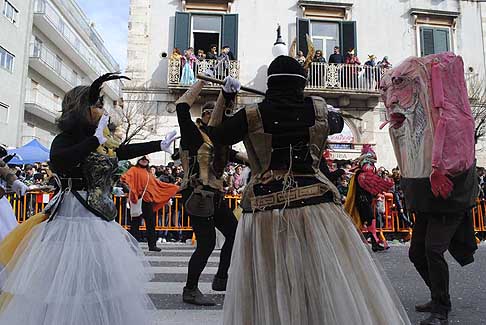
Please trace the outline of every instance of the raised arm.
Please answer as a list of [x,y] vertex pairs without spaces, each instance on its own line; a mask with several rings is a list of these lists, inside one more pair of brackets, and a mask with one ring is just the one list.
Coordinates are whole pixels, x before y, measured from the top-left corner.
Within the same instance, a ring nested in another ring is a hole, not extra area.
[[198,128],[191,118],[190,109],[198,97],[204,85],[203,81],[199,80],[182,96],[176,101],[176,108],[177,116],[181,134],[181,148],[184,150],[188,150],[193,149],[197,151],[203,142],[200,132]]

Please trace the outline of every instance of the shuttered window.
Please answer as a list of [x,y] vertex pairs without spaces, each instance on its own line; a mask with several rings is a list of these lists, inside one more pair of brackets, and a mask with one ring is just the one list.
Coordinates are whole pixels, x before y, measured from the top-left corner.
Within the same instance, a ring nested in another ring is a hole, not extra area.
[[420,28],[420,32],[421,56],[424,56],[432,54],[436,54],[444,52],[450,51],[450,30],[447,28],[425,27],[425,26]]
[[[174,47],[182,51],[196,44],[191,44],[191,33],[193,33],[193,26],[191,26],[191,15],[197,16],[205,14],[194,14],[187,12],[176,12],[175,21],[174,43]],[[211,15],[214,16],[222,17],[221,31],[220,29],[221,41],[218,47],[229,46],[236,60],[237,57],[238,49],[238,14],[225,14],[221,15]],[[195,26],[200,30],[203,26],[199,26]],[[202,48],[206,51],[210,48]],[[196,21],[200,22],[203,20],[198,20]],[[194,49],[197,51],[198,48]]]
[[[342,53],[346,53],[349,49],[354,49],[357,54],[357,41],[356,26],[356,22],[352,21],[344,21],[336,22],[334,21],[331,23],[339,25],[339,41],[338,45],[340,46]],[[297,50],[303,51],[305,56],[307,54],[307,45],[306,34],[311,34],[310,28],[311,22],[309,19],[297,18],[297,41],[298,39]]]

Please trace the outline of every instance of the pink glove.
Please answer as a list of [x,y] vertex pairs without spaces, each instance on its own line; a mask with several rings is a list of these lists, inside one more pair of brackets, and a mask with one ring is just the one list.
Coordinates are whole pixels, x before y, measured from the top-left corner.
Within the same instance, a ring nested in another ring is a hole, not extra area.
[[384,179],[375,174],[371,172],[364,172],[358,175],[358,181],[361,187],[366,191],[374,195],[376,195],[380,193],[389,191],[394,185],[393,181],[388,179]]
[[444,199],[448,198],[453,189],[453,184],[451,180],[445,175],[439,171],[435,169],[434,169],[430,177],[431,187],[432,192],[435,197],[439,197],[439,195]]

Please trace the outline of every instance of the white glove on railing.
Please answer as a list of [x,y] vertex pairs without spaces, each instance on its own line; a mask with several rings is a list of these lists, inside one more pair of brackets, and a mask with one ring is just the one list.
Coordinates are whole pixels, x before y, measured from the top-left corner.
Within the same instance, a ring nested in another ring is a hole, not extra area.
[[241,87],[241,83],[236,79],[229,76],[225,78],[224,81],[223,91],[227,93],[236,93],[239,91]]
[[28,189],[28,186],[24,184],[24,183],[17,179],[13,182],[11,187],[14,192],[19,196],[24,196]]
[[100,119],[98,123],[98,125],[94,135],[98,140],[100,145],[104,144],[107,140],[103,133],[109,122],[109,116],[107,115],[103,115]]
[[174,152],[172,144],[178,137],[177,136],[177,132],[178,131],[174,130],[165,135],[165,139],[160,142],[161,150],[170,154],[173,154]]

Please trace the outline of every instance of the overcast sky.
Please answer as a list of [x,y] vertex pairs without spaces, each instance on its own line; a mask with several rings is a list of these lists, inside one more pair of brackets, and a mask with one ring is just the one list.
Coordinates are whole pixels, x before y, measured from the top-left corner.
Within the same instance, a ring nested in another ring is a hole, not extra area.
[[126,66],[127,46],[128,24],[129,0],[77,0],[78,3],[90,19],[90,20],[94,22],[97,30],[104,40],[105,46],[119,64],[120,64],[121,70],[124,70]]

